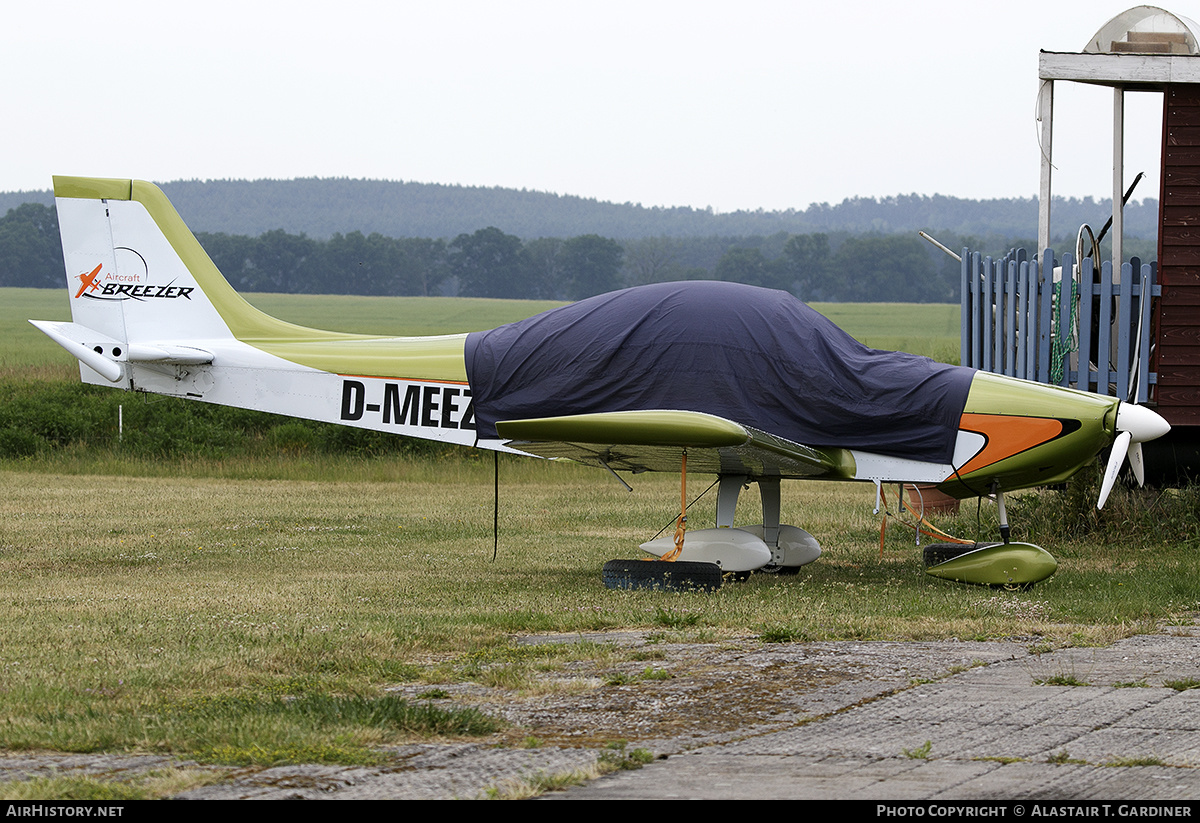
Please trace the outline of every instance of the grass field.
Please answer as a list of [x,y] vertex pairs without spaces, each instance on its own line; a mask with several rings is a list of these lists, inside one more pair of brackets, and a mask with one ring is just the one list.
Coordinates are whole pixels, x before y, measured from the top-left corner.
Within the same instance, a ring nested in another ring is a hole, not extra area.
[[[603,473],[568,464],[503,457],[499,557],[492,561],[492,460],[472,452],[378,458],[290,453],[231,459],[196,457],[167,461],[132,458],[115,449],[65,447],[30,458],[0,461],[0,597],[0,750],[156,751],[227,763],[374,762],[377,745],[434,736],[487,733],[490,721],[466,714],[441,715],[387,697],[389,684],[473,681],[522,687],[532,669],[567,665],[569,655],[621,656],[620,649],[602,643],[536,648],[517,644],[514,635],[638,628],[681,639],[758,636],[763,642],[818,639],[1019,638],[1037,646],[1105,643],[1198,610],[1197,503],[1192,492],[1115,493],[1103,515],[1095,515],[1092,492],[1031,494],[1013,501],[1014,537],[1037,539],[1060,559],[1058,575],[1028,591],[1000,591],[949,584],[924,575],[912,531],[893,521],[882,544],[871,485],[784,483],[783,520],[809,529],[823,543],[823,557],[794,577],[755,576],[713,594],[611,591],[600,585],[599,566],[610,558],[640,556],[637,544],[672,524],[679,501],[676,476],[640,475],[631,494]],[[253,295],[262,308],[296,323],[403,335],[484,328],[533,313],[543,306],[517,302]],[[55,382],[78,379],[70,358],[24,321],[65,317],[63,292],[0,289],[1,372],[7,380]],[[823,306],[835,320],[872,346],[900,345],[926,354],[957,350],[956,306]],[[938,524],[963,537],[991,537],[995,511],[970,504]],[[689,529],[713,525],[713,491],[690,514]],[[760,522],[754,490],[743,495],[737,523]],[[710,479],[688,477],[694,498]]]
[[[559,304],[547,301],[494,300],[468,298],[376,297],[317,295],[245,294],[257,308],[282,319],[307,326],[332,330],[397,336],[454,333],[486,329],[527,317]],[[57,364],[65,365],[67,373],[77,380],[77,370],[70,356],[28,323],[28,319],[51,320],[70,320],[68,295],[65,289],[0,288],[0,376],[23,373],[27,369],[34,375],[55,374]]]
[[[529,316],[559,304],[547,301],[494,300],[473,298],[369,297],[354,296],[250,294],[244,296],[259,309],[285,320],[307,326],[342,331],[388,335],[416,335],[454,333],[488,329]],[[875,348],[910,351],[947,362],[958,362],[959,308],[952,304],[813,304],[816,308],[858,339]],[[26,369],[37,371],[61,363],[72,376],[76,371],[72,358],[28,323],[29,319],[70,320],[67,290],[2,288],[0,298],[0,376]]]

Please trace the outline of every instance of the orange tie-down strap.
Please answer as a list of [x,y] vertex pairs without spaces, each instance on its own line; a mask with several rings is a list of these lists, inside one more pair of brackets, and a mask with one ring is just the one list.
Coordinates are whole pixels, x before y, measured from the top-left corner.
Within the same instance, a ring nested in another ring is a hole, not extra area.
[[882,562],[885,543],[887,521],[889,517],[894,517],[898,523],[935,540],[939,538],[948,542],[960,544],[970,544],[976,541],[952,536],[933,525],[904,498],[902,492],[898,492],[898,504],[908,510],[917,520],[916,524],[907,523],[891,513],[887,506],[887,497],[881,486],[879,490],[880,499],[883,505],[883,517],[881,521],[879,547],[879,558]]
[[677,559],[683,550],[683,543],[686,530],[687,494],[686,489],[687,453],[685,449],[682,453],[681,472],[681,510],[677,521],[674,539],[675,547],[658,559],[665,561],[673,561]]

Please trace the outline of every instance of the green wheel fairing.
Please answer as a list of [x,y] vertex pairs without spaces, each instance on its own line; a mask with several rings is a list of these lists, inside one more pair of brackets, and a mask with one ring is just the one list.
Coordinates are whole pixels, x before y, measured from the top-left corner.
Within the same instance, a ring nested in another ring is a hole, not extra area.
[[926,569],[926,574],[951,581],[990,586],[1024,586],[1047,579],[1057,570],[1057,561],[1041,547],[1026,543],[999,543],[978,548]]

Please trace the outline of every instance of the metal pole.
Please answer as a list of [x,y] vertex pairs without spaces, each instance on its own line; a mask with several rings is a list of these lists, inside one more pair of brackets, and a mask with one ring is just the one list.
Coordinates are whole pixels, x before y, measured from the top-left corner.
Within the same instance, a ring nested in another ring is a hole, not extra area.
[[1053,121],[1053,100],[1054,80],[1043,80],[1039,93],[1038,119],[1041,125],[1040,145],[1041,155],[1041,164],[1039,194],[1038,240],[1039,246],[1038,255],[1040,260],[1050,243]]
[[1114,90],[1113,115],[1113,136],[1112,203],[1113,214],[1112,231],[1112,257],[1114,274],[1120,272],[1123,260],[1123,203],[1122,194],[1124,186],[1123,171],[1124,89],[1118,85]]

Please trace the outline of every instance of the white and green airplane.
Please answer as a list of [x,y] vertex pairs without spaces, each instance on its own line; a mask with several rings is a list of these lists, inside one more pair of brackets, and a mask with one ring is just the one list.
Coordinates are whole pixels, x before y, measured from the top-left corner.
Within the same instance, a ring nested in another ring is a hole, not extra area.
[[[30,321],[79,360],[82,381],[477,447],[574,460],[624,472],[689,470],[718,475],[717,528],[678,532],[668,559],[620,566],[621,581],[654,577],[670,562],[711,564],[718,572],[793,572],[820,554],[818,542],[801,529],[780,523],[779,483],[786,478],[929,484],[954,497],[990,496],[1001,506],[1002,541],[936,551],[929,573],[971,583],[1008,585],[1032,583],[1053,574],[1057,563],[1039,547],[1008,541],[1004,493],[1063,481],[1112,447],[1098,506],[1102,506],[1127,455],[1141,479],[1141,444],[1170,429],[1154,411],[1108,398],[864,348],[789,295],[730,284],[673,284],[635,288],[568,306],[489,332],[423,337],[381,337],[310,329],[278,320],[252,307],[232,289],[157,186],[134,180],[55,177],[54,183],[73,322]],[[739,490],[752,481],[761,487],[763,525],[732,528]],[[605,314],[609,307],[639,306],[637,316]],[[659,540],[644,547],[655,554],[665,548]]]

